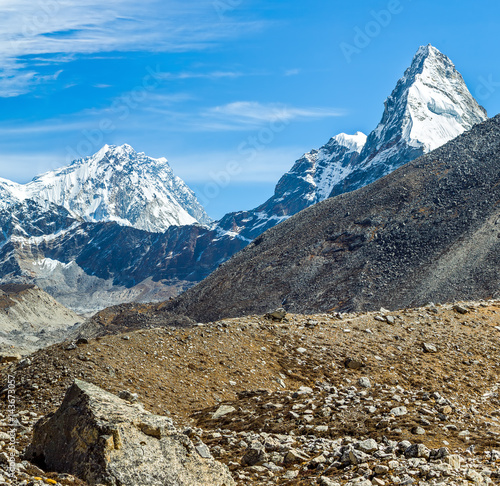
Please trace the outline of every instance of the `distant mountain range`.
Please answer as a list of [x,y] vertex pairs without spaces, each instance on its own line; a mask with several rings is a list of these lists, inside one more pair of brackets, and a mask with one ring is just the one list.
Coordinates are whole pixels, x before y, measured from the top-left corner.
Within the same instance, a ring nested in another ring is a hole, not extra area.
[[3,281],[33,282],[73,309],[88,312],[116,303],[135,300],[160,300],[174,296],[205,278],[218,267],[264,232],[302,210],[327,198],[363,187],[427,152],[444,144],[487,118],[485,110],[475,101],[453,63],[430,44],[419,49],[412,63],[387,100],[381,122],[368,137],[359,132],[354,135],[339,134],[318,150],[313,150],[301,157],[277,184],[274,196],[257,208],[225,215],[220,221],[212,222],[189,188],[173,173],[165,159],[153,159],[135,152],[130,146],[114,147],[106,146],[94,156],[75,161],[68,167],[41,175],[25,186],[0,179],[0,221],[3,231],[0,253],[0,273]]

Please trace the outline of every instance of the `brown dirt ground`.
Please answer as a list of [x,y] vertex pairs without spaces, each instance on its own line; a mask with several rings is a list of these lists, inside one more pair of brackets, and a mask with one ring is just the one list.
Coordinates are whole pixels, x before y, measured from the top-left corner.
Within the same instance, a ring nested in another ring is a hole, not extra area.
[[[355,384],[361,376],[369,377],[373,385],[369,395],[383,400],[383,411],[399,405],[386,391],[398,385],[415,396],[437,392],[461,405],[450,414],[452,421],[468,425],[471,437],[467,440],[433,423],[427,428],[423,442],[430,448],[441,447],[446,439],[450,449],[462,450],[473,442],[478,450],[500,447],[500,379],[500,301],[468,303],[469,312],[461,314],[448,305],[404,310],[385,313],[395,318],[394,325],[374,319],[382,313],[335,315],[288,315],[285,322],[274,322],[259,316],[237,318],[184,329],[163,328],[140,330],[93,339],[69,351],[67,342],[31,354],[29,365],[9,364],[0,365],[0,380],[4,388],[8,374],[16,376],[17,409],[45,414],[57,408],[74,378],[85,379],[115,394],[125,389],[137,394],[147,410],[160,414],[170,414],[180,427],[195,425],[209,431],[227,429],[235,431],[248,430],[287,433],[292,429],[300,435],[301,424],[290,420],[276,420],[286,415],[293,402],[291,394],[301,386],[325,383],[341,388]],[[398,422],[399,433],[384,429],[359,408],[339,412],[335,417],[335,425],[323,436],[332,438],[347,436],[380,438],[384,435],[395,440],[416,441],[410,430],[419,423],[419,405],[410,400],[407,406],[409,413]],[[218,421],[212,421],[209,414],[222,403],[232,404],[238,411]],[[360,370],[345,369],[344,362],[349,356],[365,364]],[[278,411],[263,408],[263,403],[280,402],[285,407]],[[423,342],[437,345],[438,353],[423,353]],[[19,437],[22,448],[30,441],[30,431]],[[220,458],[225,462],[240,460],[230,453]],[[308,484],[300,479],[285,484]],[[217,440],[207,440],[210,446],[217,445]],[[285,389],[276,380],[282,377]],[[5,408],[5,400],[1,401],[0,411]]]

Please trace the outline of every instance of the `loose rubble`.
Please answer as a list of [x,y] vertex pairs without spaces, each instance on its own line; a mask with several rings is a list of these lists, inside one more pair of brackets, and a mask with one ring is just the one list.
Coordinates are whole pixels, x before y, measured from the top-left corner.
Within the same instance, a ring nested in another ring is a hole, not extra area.
[[[42,470],[23,459],[23,451],[32,440],[33,425],[41,416],[58,408],[68,387],[78,377],[142,405],[146,411],[161,415],[169,414],[176,427],[188,437],[199,437],[204,445],[196,454],[211,456],[228,466],[236,485],[329,485],[351,486],[500,484],[500,344],[500,301],[458,303],[467,313],[458,312],[453,305],[429,305],[423,308],[356,314],[287,315],[281,322],[261,316],[231,319],[184,329],[151,329],[87,340],[68,350],[69,342],[36,352],[26,360],[0,364],[3,394],[6,398],[9,374],[16,380],[16,478],[8,478],[9,413],[4,399],[0,411],[0,441],[4,455],[0,455],[0,485],[86,484],[74,477]],[[424,344],[435,346],[436,352],[425,351]]]
[[141,405],[128,403],[94,385],[75,379],[57,412],[36,423],[32,444],[27,449],[25,457],[40,466],[66,473],[72,473],[92,484],[108,484],[114,486],[136,486],[140,484],[155,486],[230,486],[234,484],[227,467],[214,460],[206,446],[198,437],[195,443],[184,434],[179,433],[174,426],[171,419],[146,412]]

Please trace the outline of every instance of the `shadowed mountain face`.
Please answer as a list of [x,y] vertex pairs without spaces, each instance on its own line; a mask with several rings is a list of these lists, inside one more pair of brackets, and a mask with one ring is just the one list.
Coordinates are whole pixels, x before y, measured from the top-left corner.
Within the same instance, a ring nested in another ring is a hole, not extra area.
[[500,115],[481,124],[442,147],[410,163],[370,185],[353,192],[329,199],[305,210],[266,232],[202,282],[176,299],[166,308],[202,321],[261,312],[283,305],[288,311],[305,313],[332,310],[372,310],[384,306],[392,309],[433,302],[490,297],[500,292]]

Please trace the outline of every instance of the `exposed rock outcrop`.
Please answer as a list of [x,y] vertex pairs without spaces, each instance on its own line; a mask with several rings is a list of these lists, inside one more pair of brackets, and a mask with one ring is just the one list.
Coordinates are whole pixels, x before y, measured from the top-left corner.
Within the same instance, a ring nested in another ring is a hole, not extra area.
[[203,443],[195,444],[185,435],[177,431],[169,418],[148,413],[138,404],[130,404],[96,386],[76,379],[66,395],[59,409],[38,422],[35,427],[33,440],[25,456],[42,467],[57,471],[70,473],[85,480],[91,485],[104,484],[108,486],[136,486],[140,485],[157,486],[232,486],[234,483],[227,467],[214,460]]

